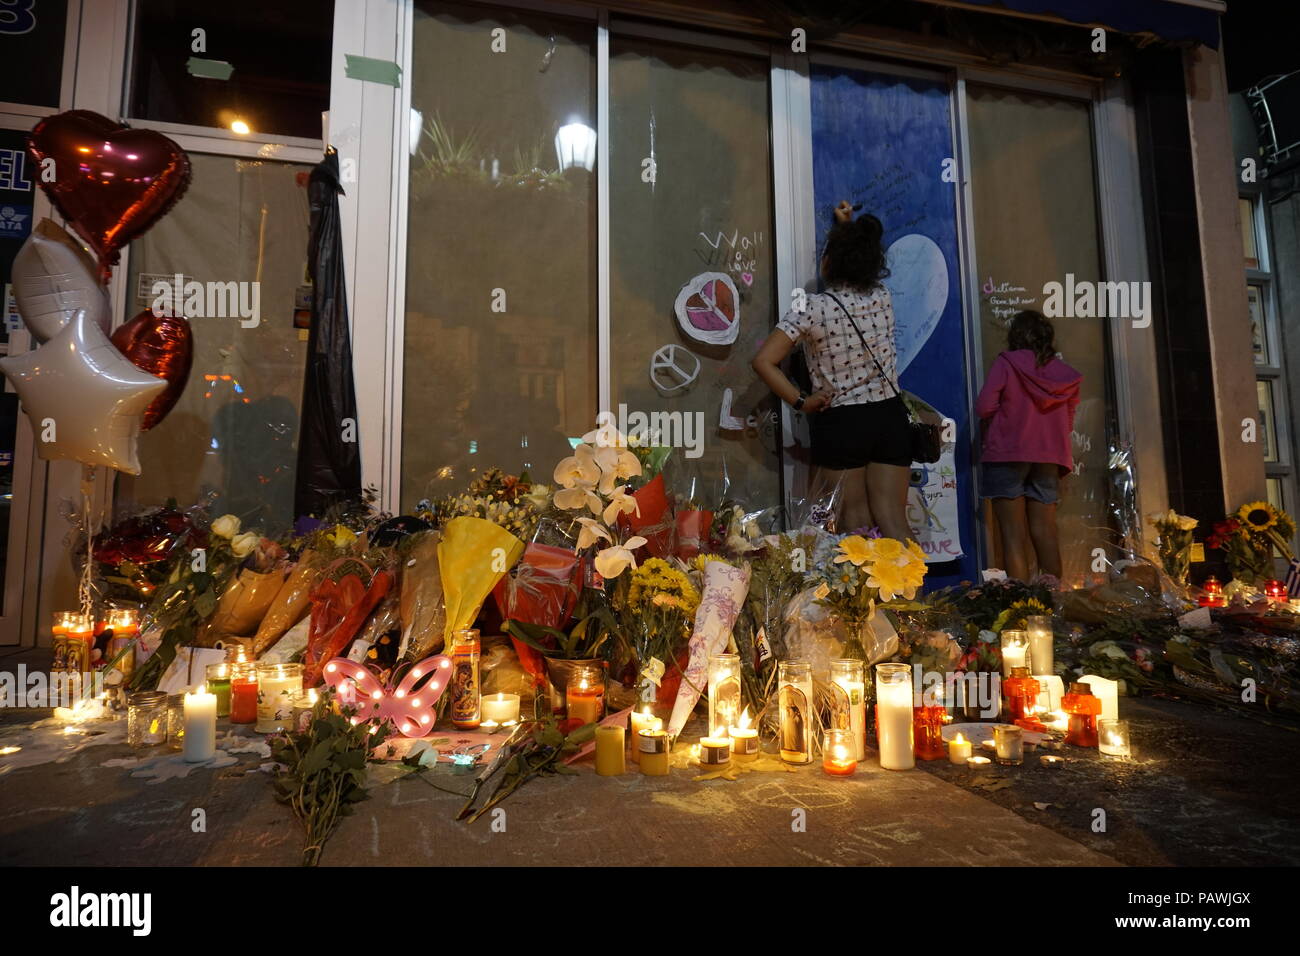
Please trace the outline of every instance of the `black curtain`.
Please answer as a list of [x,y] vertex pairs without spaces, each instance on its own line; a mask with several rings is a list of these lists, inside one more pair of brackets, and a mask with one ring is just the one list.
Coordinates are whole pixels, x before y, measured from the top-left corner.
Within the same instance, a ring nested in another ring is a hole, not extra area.
[[295,515],[322,515],[332,504],[361,497],[360,449],[342,253],[338,196],[341,192],[338,155],[332,148],[313,170],[309,181],[310,227],[308,266],[313,285],[311,319],[303,393],[295,491]]

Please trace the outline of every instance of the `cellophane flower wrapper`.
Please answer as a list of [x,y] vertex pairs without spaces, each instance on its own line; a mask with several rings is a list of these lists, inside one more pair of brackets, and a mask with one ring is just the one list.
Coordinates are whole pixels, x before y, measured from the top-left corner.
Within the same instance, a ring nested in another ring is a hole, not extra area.
[[446,616],[438,554],[441,535],[436,531],[426,531],[414,536],[410,549],[401,565],[401,584],[399,610],[402,627],[402,636],[399,648],[399,660],[418,661],[443,649]]
[[[509,569],[518,561],[524,550],[524,542],[498,525],[484,519],[472,517],[458,517],[447,521],[438,548],[438,559],[446,610],[443,638],[445,647],[453,631],[471,626],[488,595]],[[501,552],[506,560],[499,561]]]
[[714,512],[710,510],[687,510],[675,512],[676,545],[675,550],[677,556],[686,559],[692,558],[702,551],[708,550],[710,533],[714,518]]
[[[493,595],[503,619],[515,619],[526,623],[561,629],[568,622],[580,593],[582,582],[582,558],[569,549],[534,542],[526,545],[520,562],[495,585]],[[536,680],[541,681],[545,675],[542,654],[511,636],[511,641],[526,671]]]
[[213,646],[214,642],[223,638],[248,636],[258,628],[285,582],[285,574],[280,569],[263,573],[246,568],[239,573],[222,594],[215,612],[205,627],[199,642],[202,646]]
[[679,735],[696,704],[707,681],[708,657],[724,651],[747,594],[750,575],[748,567],[737,567],[725,562],[713,560],[705,564],[700,605],[696,612],[694,628],[689,644],[689,658],[667,728],[670,735]]
[[310,608],[310,595],[319,582],[323,569],[322,564],[313,552],[308,551],[303,553],[296,565],[282,584],[262,619],[252,643],[253,656],[258,657],[282,638],[284,634],[306,616]]
[[638,506],[638,512],[621,515],[618,523],[629,531],[628,536],[641,536],[646,538],[645,549],[651,556],[665,558],[673,553],[675,525],[666,492],[664,478],[662,472],[641,488],[631,493]]

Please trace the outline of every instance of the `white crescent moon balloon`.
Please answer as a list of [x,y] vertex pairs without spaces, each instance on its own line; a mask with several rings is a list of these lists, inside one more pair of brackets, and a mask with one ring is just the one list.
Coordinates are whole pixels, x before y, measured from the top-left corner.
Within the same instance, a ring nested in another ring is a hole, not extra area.
[[107,336],[111,331],[111,313],[107,291],[99,280],[99,271],[93,259],[63,228],[47,218],[40,222],[16,254],[12,269],[12,285],[17,308],[27,328],[39,342],[46,342],[67,325],[78,311],[83,311]]

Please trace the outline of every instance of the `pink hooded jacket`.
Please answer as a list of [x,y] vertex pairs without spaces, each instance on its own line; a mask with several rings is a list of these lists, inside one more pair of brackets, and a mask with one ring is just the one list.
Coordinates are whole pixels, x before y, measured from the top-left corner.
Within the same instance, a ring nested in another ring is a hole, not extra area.
[[983,443],[982,460],[986,462],[1010,462],[1055,463],[1067,472],[1073,469],[1071,435],[1082,375],[1057,357],[1040,367],[1032,350],[1002,351],[993,364],[975,404],[978,417],[989,420]]

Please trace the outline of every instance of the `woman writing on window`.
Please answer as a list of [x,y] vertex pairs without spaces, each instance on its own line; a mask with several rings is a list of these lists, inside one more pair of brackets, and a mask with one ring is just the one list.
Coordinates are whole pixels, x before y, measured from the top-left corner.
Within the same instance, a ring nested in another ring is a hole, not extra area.
[[[883,226],[873,215],[863,215],[855,221],[850,203],[839,202],[820,266],[826,292],[808,296],[805,309],[787,313],[761,347],[751,367],[778,397],[809,416],[814,488],[838,484],[842,496],[838,512],[839,530],[864,530],[876,525],[884,536],[904,541],[914,536],[906,521],[906,503],[911,461],[908,413],[897,388],[894,314],[889,293],[880,280],[888,274],[882,242]],[[778,367],[801,342],[814,392],[805,395]]]

